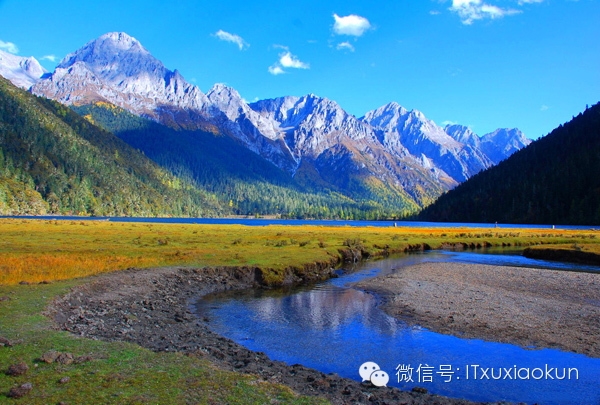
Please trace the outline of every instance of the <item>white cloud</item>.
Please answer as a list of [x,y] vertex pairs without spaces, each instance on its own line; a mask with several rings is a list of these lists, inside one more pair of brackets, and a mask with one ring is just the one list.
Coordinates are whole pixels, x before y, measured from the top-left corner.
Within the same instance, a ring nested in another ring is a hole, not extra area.
[[344,42],[337,44],[336,49],[339,50],[346,50],[352,52],[356,51],[355,50],[354,46],[349,42],[345,41],[347,42]]
[[277,63],[268,68],[269,73],[270,73],[273,75],[278,75],[286,73]]
[[335,21],[333,28],[334,33],[338,35],[346,35],[359,37],[363,35],[365,31],[369,30],[371,26],[370,22],[364,17],[356,15],[350,15],[341,17],[336,14],[333,15]]
[[229,33],[222,30],[218,30],[215,34],[212,35],[214,36],[221,40],[229,42],[236,44],[239,48],[239,50],[242,50],[249,47],[249,45],[243,38],[238,35]]
[[[521,13],[521,10],[509,9],[504,9],[497,6],[484,3],[480,0],[452,0],[452,6],[450,10],[458,14],[463,24],[470,25],[476,20],[501,18],[507,15],[511,15]],[[536,0],[524,0],[527,1],[538,1]]]
[[49,55],[45,55],[40,58],[40,60],[47,60],[53,62],[54,62],[58,61],[58,57],[56,55],[50,54]]
[[283,68],[304,69],[310,69],[310,64],[300,61],[296,56],[291,53],[287,47],[280,45],[273,45],[277,48],[284,49],[285,51],[279,54],[279,60],[274,64],[268,68],[269,73],[276,75],[287,73]]
[[453,121],[450,121],[446,120],[441,123],[443,127],[447,126],[448,125],[456,125],[457,123]]
[[441,13],[440,11],[436,10],[432,10],[428,13],[431,15],[440,15]]
[[545,0],[519,0],[519,5],[534,3],[540,3],[544,1]]
[[2,49],[10,53],[16,54],[19,52],[18,48],[14,43],[10,42],[5,42],[1,40],[0,41],[0,49]]
[[280,58],[279,63],[285,68],[308,69],[310,68],[309,64],[302,62],[295,56],[291,54],[292,53],[288,51],[280,54]]
[[542,105],[540,109],[540,111],[545,111],[549,109],[550,107],[546,105]]

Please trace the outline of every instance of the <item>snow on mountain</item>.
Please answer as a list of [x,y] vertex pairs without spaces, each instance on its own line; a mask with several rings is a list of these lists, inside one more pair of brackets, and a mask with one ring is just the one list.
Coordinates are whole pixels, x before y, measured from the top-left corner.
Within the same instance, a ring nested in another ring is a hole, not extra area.
[[425,166],[432,166],[446,173],[457,182],[462,182],[474,174],[492,165],[491,161],[478,149],[454,139],[432,121],[427,119],[420,111],[415,110],[409,111],[396,103],[392,102],[366,114],[361,120],[380,131],[380,141],[388,148],[395,151],[401,147],[406,148],[411,155],[421,159]]
[[[225,128],[227,133],[241,141],[247,148],[255,152],[279,167],[291,173],[296,171],[298,164],[297,159],[293,156],[290,150],[278,128],[277,123],[251,109],[235,89],[222,84],[215,84],[211,90],[206,94],[207,99],[210,106],[209,111],[214,118],[212,122],[217,123],[219,127]],[[227,120],[215,121],[220,114],[225,116]]]
[[207,103],[206,97],[199,88],[186,82],[177,70],[171,71],[155,58],[134,38],[124,33],[113,32],[104,35],[65,57],[48,80],[41,81],[32,87],[33,93],[57,100],[66,104],[83,104],[100,100],[111,102],[136,114],[159,120],[162,108],[181,108],[202,111]]
[[461,125],[448,125],[444,129],[449,135],[458,141],[472,146],[480,150],[495,164],[505,159],[517,151],[530,144],[532,141],[526,137],[519,129],[498,129],[493,132],[480,137],[471,131],[469,127]]
[[238,139],[247,147],[285,170],[293,171],[297,165],[272,123],[251,110],[235,90],[220,84],[215,85],[206,96],[197,86],[188,83],[178,72],[169,70],[134,38],[124,33],[113,32],[104,35],[65,57],[50,77],[37,83],[32,89],[33,93],[57,100],[68,105],[81,105],[103,100],[123,108],[137,115],[147,117],[167,125],[184,128],[215,127]]
[[[443,129],[416,110],[408,111],[396,103],[391,103],[369,112],[361,120],[344,111],[336,102],[310,94],[302,97],[283,97],[247,104],[236,90],[223,84],[216,84],[205,95],[198,87],[187,82],[178,72],[169,70],[134,38],[124,33],[113,32],[104,35],[65,57],[53,73],[36,82],[31,88],[31,92],[68,104],[82,105],[98,101],[105,101],[119,106],[135,114],[153,119],[166,125],[187,129],[201,128],[219,131],[236,139],[246,147],[294,176],[301,167],[330,181],[349,185],[354,181],[346,173],[352,173],[362,179],[373,177],[383,184],[409,194],[421,203],[490,166],[500,158],[526,145],[528,140],[517,130],[499,130],[480,139],[466,127],[456,126]],[[35,71],[32,61],[30,71]]]
[[480,137],[476,134],[467,126],[457,124],[451,125],[446,125],[443,130],[451,137],[459,142],[475,147],[479,148],[481,143]]
[[372,128],[363,124],[353,116],[346,113],[336,102],[310,94],[302,97],[285,97],[259,101],[249,106],[263,117],[276,123],[278,129],[283,135],[287,144],[297,158],[307,157],[316,158],[327,149],[343,142],[353,142],[358,149],[364,151],[368,144],[377,142],[375,134]]
[[517,128],[509,129],[503,128],[505,129],[498,129],[481,137],[481,148],[492,160],[496,164],[505,159],[517,151],[529,145],[532,141],[529,139]]
[[394,150],[389,150],[381,142],[375,128],[343,110],[337,103],[328,99],[309,94],[302,97],[285,97],[263,100],[250,104],[251,108],[265,118],[276,122],[276,127],[284,137],[286,143],[296,159],[302,165],[314,168],[321,177],[334,184],[347,187],[357,178],[374,178],[389,187],[403,190],[414,199],[422,203],[425,196],[417,190],[443,190],[458,184],[443,172],[423,165],[422,159],[411,156],[401,144]]
[[42,77],[47,72],[34,57],[22,57],[0,50],[0,75],[11,81],[14,85],[24,89],[28,89]]

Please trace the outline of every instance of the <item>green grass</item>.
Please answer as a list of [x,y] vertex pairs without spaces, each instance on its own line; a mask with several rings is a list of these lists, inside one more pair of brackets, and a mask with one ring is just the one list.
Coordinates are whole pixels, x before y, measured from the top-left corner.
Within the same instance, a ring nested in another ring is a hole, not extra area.
[[[298,397],[284,386],[259,381],[256,377],[218,370],[206,361],[176,353],[155,353],[132,344],[117,342],[103,342],[77,337],[65,332],[53,330],[51,321],[41,313],[53,298],[66,293],[70,288],[84,281],[80,280],[59,282],[49,285],[0,287],[0,297],[9,296],[10,301],[0,301],[0,335],[12,341],[22,342],[12,347],[0,347],[0,403],[55,404],[63,401],[69,404],[172,404],[204,403],[215,404],[230,403],[248,404],[281,403],[304,404],[327,403],[321,400]],[[89,362],[65,366],[57,363],[47,364],[36,360],[49,349],[80,355],[91,355],[95,359]],[[20,385],[26,382],[32,383],[34,388],[26,398],[15,400],[5,397],[11,387]],[[25,361],[31,367],[26,375],[17,377],[7,376],[4,372],[10,364]],[[59,384],[60,378],[70,376],[70,383]]]

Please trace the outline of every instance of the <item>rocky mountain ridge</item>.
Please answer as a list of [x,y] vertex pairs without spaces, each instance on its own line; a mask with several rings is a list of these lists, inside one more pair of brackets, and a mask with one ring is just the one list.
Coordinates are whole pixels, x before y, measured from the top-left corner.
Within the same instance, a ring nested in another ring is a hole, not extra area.
[[294,176],[298,173],[309,181],[332,185],[337,189],[348,192],[354,183],[361,182],[360,189],[384,188],[411,200],[411,204],[422,206],[444,191],[464,181],[476,173],[493,165],[529,143],[520,131],[501,129],[479,138],[467,128],[451,127],[441,128],[417,110],[408,111],[395,102],[369,112],[359,119],[346,112],[334,101],[311,94],[301,97],[281,97],[248,104],[235,89],[218,83],[205,94],[196,86],[187,82],[176,70],[169,70],[134,38],[124,33],[113,32],[104,35],[65,57],[54,72],[36,80],[29,91],[68,105],[84,105],[102,101],[114,104],[130,112],[174,128],[210,130],[230,136],[255,153]]

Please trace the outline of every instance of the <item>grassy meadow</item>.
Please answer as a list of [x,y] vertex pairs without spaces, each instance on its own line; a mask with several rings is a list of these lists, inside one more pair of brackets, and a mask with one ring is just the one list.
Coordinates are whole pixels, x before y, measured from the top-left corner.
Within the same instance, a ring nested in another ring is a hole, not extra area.
[[292,265],[297,265],[339,257],[339,250],[355,245],[374,256],[387,252],[400,252],[412,246],[424,243],[435,249],[448,244],[463,243],[474,246],[528,246],[538,244],[550,244],[598,246],[598,232],[590,231],[485,228],[479,229],[457,228],[368,227],[264,226],[126,223],[86,220],[77,221],[55,220],[0,219],[0,285],[10,285],[25,281],[32,283],[63,280],[134,267],[142,268],[169,265],[204,266],[247,265],[276,270]]
[[[13,347],[0,347],[0,371],[5,371],[12,364],[23,361],[31,368],[24,376],[12,377],[0,372],[0,403],[50,404],[62,402],[69,404],[142,404],[229,403],[236,404],[291,403],[303,404],[324,403],[319,399],[296,396],[289,388],[246,375],[218,370],[204,360],[175,353],[156,353],[124,342],[104,342],[82,338],[57,329],[44,313],[51,301],[87,281],[85,276],[132,267],[148,267],[168,265],[196,266],[251,265],[273,273],[276,282],[277,269],[340,257],[340,251],[352,245],[373,256],[403,251],[424,243],[434,248],[461,243],[474,246],[528,246],[538,244],[556,244],[600,251],[598,232],[586,231],[514,229],[408,228],[370,228],[298,226],[278,226],[252,227],[229,225],[119,223],[89,220],[71,221],[0,219],[0,336],[13,342]],[[85,363],[66,365],[42,363],[37,359],[49,349],[72,353],[76,356],[91,355],[93,360]],[[6,396],[10,389],[26,382],[33,383],[33,391],[25,398],[15,401]],[[57,381],[68,376],[71,382],[62,385]],[[25,280],[30,285],[18,285]],[[49,284],[38,284],[43,281],[54,282]]]

